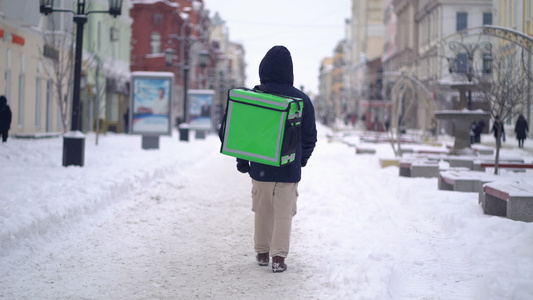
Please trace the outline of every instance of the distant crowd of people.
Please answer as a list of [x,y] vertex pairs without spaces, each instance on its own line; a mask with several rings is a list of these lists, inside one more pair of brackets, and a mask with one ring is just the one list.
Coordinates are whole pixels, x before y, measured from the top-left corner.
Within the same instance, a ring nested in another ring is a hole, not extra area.
[[[524,148],[524,142],[528,135],[529,131],[529,127],[524,115],[520,114],[515,124],[514,130],[518,143],[519,148]],[[494,120],[493,125],[490,132],[493,133],[495,139],[498,146],[501,146],[501,141],[506,142],[506,135],[503,123],[499,116],[496,116]],[[480,137],[486,124],[482,120],[478,122],[472,121],[470,131],[471,144],[480,143]]]

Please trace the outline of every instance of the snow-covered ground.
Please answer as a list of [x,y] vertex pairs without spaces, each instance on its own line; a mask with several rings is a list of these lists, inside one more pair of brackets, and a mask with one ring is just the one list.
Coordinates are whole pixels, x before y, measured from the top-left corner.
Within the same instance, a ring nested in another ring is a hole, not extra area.
[[[218,137],[211,135],[204,140],[177,141],[179,136],[161,137],[159,150],[141,150],[141,137],[118,134],[101,135],[99,146],[94,146],[95,134],[87,134],[84,167],[61,167],[62,138],[27,140],[10,138],[0,149],[0,299],[388,299],[533,299],[533,224],[484,215],[479,205],[477,194],[437,190],[437,178],[407,178],[398,176],[398,167],[379,168],[379,159],[394,157],[389,144],[367,144],[378,151],[375,155],[356,155],[354,149],[339,141],[328,142],[329,129],[318,124],[319,142],[299,185],[298,213],[294,219],[292,243],[287,272],[275,274],[267,267],[260,267],[254,262],[253,241],[253,216],[250,196],[251,182],[248,176],[236,171],[234,159],[220,154]],[[532,161],[531,140],[526,140],[526,150],[514,149],[515,141],[508,140],[501,155],[522,156]],[[351,143],[362,144],[356,134],[339,138]],[[529,171],[522,176],[533,179],[533,173]],[[482,141],[491,142],[493,137],[486,135]]]

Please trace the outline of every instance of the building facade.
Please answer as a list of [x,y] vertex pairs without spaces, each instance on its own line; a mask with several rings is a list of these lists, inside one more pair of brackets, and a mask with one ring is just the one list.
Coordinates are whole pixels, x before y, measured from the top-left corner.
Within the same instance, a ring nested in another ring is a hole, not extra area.
[[46,56],[55,56],[52,51],[44,52],[44,45],[45,17],[40,15],[38,3],[30,0],[14,1],[0,0],[0,74],[0,94],[5,95],[11,108],[13,115],[10,132],[11,135],[25,135],[29,136],[51,132],[62,131],[65,127],[61,119],[60,107],[55,99],[54,87],[55,79],[46,69],[49,58]]
[[227,98],[228,90],[232,88],[244,87],[246,80],[246,67],[245,56],[246,52],[243,45],[229,40],[229,31],[224,20],[217,11],[211,18],[210,37],[210,42],[216,53],[214,66],[210,71],[212,81],[214,84],[212,88],[215,89],[215,113],[214,117],[217,125],[221,122],[224,110],[227,103]]
[[350,86],[346,88],[349,101],[354,101],[354,113],[358,120],[364,120],[366,128],[374,128],[371,124],[375,121],[383,122],[386,114],[380,107],[384,106],[380,103],[376,103],[376,101],[382,101],[381,92],[376,93],[376,89],[381,89],[382,77],[382,58],[384,50],[384,22],[385,6],[383,0],[352,0],[352,6],[350,38],[351,49],[349,74],[344,75],[350,77]]
[[[0,93],[5,94],[14,113],[10,134],[21,136],[39,136],[66,131],[70,129],[72,107],[73,55],[75,37],[73,13],[53,12],[47,16],[40,15],[38,2],[28,0],[18,1],[2,0],[0,6],[0,70],[3,74],[0,79]],[[87,131],[93,128],[94,120],[100,118],[105,125],[110,120],[118,120],[121,115],[119,105],[127,96],[125,87],[129,77],[129,18],[127,14],[129,2],[125,0],[122,8],[126,15],[114,18],[106,14],[91,14],[84,28],[81,92],[80,98],[82,131]],[[97,86],[95,78],[96,61],[100,61],[101,73],[101,108],[94,107],[96,95],[95,86]],[[107,10],[107,1],[100,0],[89,1],[86,10]],[[73,9],[73,1],[55,0],[54,9]],[[117,83],[110,86],[109,81]]]
[[[84,40],[83,44],[84,54],[82,69],[81,103],[82,107],[82,128],[84,132],[97,131],[125,132],[125,121],[123,117],[129,105],[130,59],[130,52],[131,28],[132,20],[129,15],[131,5],[130,1],[124,1],[122,9],[122,15],[114,18],[106,14],[90,14],[84,32]],[[92,10],[105,10],[108,2],[104,0],[94,0],[90,2]]]
[[156,1],[134,0],[130,15],[133,20],[132,29],[131,52],[131,71],[161,71],[174,73],[175,80],[172,103],[172,121],[180,124],[184,111],[185,81],[187,76],[188,89],[197,89],[204,84],[198,80],[204,72],[205,65],[200,65],[200,52],[208,51],[208,31],[209,21],[202,1]]
[[[493,0],[493,14],[494,24],[502,27],[509,28],[533,37],[533,0]],[[530,100],[523,109],[523,113],[529,125],[533,123],[533,108]],[[527,52],[524,60],[526,67],[528,74],[533,74],[533,58],[531,53]],[[502,46],[515,49],[512,51],[518,51],[517,46],[513,47],[509,41],[502,40],[499,45]],[[508,125],[513,125],[516,119],[508,119],[506,121]],[[525,95],[529,99],[533,99],[533,95]],[[530,125],[529,136],[533,136],[531,132],[532,126]],[[527,90],[532,91],[531,86]],[[530,80],[529,85],[533,84]]]

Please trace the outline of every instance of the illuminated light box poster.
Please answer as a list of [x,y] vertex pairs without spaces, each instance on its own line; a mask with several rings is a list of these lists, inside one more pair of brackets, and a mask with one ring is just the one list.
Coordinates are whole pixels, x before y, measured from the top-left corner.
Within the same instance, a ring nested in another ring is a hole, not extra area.
[[190,128],[198,129],[203,130],[212,130],[213,126],[213,120],[212,115],[214,99],[214,90],[193,90],[188,90],[188,111],[187,115]]
[[132,72],[131,89],[131,108],[132,113],[130,117],[131,130],[133,134],[158,135],[171,135],[171,126],[172,96],[174,78],[174,74],[169,72]]

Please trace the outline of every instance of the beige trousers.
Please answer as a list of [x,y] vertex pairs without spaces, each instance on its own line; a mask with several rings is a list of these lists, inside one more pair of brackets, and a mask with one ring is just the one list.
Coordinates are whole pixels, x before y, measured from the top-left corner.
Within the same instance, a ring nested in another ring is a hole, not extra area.
[[276,256],[287,257],[289,251],[292,220],[297,211],[298,183],[272,182],[265,182],[257,181],[252,179],[252,211],[255,212],[255,232],[254,236],[255,250],[258,253],[264,253],[269,252],[272,257]]

